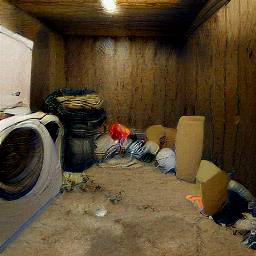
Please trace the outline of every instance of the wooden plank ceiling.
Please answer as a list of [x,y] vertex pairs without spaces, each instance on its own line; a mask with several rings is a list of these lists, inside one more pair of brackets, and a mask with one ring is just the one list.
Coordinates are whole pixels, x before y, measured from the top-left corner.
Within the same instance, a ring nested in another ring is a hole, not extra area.
[[107,12],[103,7],[100,0],[10,0],[10,2],[41,20],[61,33],[71,35],[106,36],[161,36],[178,37],[184,34],[190,26],[198,13],[208,0],[116,0],[117,8],[114,12]]

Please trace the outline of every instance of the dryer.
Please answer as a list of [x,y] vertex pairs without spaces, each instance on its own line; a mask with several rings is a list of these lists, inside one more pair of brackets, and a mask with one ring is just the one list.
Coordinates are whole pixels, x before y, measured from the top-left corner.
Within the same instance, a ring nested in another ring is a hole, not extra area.
[[60,161],[61,147],[61,139],[63,134],[63,130],[61,124],[56,116],[48,115],[42,112],[38,112],[33,114],[13,116],[0,121],[0,218],[0,251],[4,250],[9,243],[16,238],[19,233],[54,199],[59,192],[62,182],[62,173]]
[[56,116],[48,115],[42,112],[31,114],[30,107],[30,92],[31,70],[33,42],[1,26],[0,27],[0,49],[2,49],[0,56],[0,64],[1,68],[0,77],[0,119],[6,118],[0,121],[0,252],[4,249],[57,195],[62,183],[62,174],[60,162],[61,152],[61,140],[63,132],[61,124]]

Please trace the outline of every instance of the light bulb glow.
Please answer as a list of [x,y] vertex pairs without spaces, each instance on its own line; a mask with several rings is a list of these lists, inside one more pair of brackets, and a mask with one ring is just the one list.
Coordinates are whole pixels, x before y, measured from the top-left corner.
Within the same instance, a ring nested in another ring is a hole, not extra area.
[[116,11],[117,6],[115,0],[101,0],[101,3],[103,7],[107,12],[111,12],[111,13]]

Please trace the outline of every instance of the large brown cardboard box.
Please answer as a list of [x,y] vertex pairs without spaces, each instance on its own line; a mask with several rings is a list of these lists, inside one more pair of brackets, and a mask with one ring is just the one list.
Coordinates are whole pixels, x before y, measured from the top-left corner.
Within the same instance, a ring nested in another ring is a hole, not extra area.
[[229,181],[228,175],[214,164],[206,160],[202,160],[197,174],[197,183],[195,186],[195,194],[202,196],[202,201],[204,209],[204,213],[209,216],[213,215],[219,211],[227,200],[228,195],[227,193],[227,189]]
[[180,118],[177,128],[176,147],[176,174],[177,178],[189,182],[195,182],[196,176],[200,163],[202,156],[203,145],[204,133],[204,125],[205,117],[201,116],[184,116]]

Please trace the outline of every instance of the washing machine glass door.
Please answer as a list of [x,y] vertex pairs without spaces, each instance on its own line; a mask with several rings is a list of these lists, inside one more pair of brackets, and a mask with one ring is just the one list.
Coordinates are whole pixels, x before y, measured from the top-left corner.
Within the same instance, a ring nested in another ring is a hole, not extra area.
[[39,133],[35,128],[31,127],[17,127],[8,133],[1,142],[0,147],[0,198],[8,200],[16,200],[22,197],[31,191],[37,182],[39,178],[42,168],[43,164],[44,150],[42,138]]

